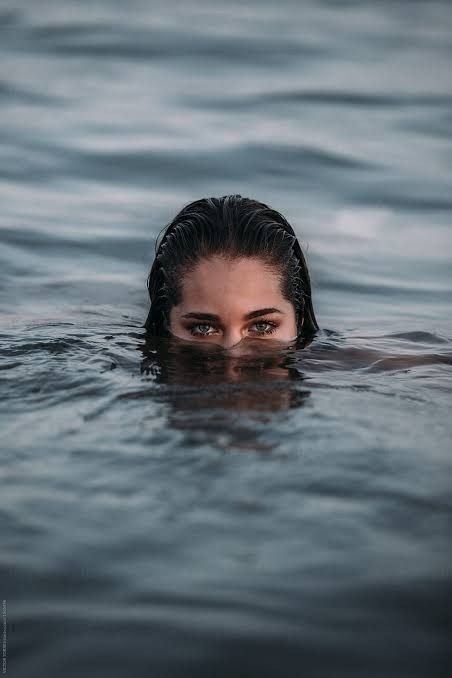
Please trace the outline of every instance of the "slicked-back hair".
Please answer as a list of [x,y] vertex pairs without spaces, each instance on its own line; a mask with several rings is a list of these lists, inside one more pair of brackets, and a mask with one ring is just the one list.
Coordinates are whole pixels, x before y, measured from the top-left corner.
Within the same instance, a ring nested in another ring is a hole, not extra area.
[[296,316],[298,336],[312,334],[318,329],[312,303],[310,279],[304,255],[293,229],[283,215],[261,202],[236,194],[217,198],[211,197],[194,201],[185,206],[169,224],[161,230],[155,244],[155,257],[147,281],[151,307],[144,326],[151,335],[171,337],[169,319],[171,308],[182,301],[183,276],[192,271],[200,260],[218,255],[232,261],[246,257],[258,258],[279,277],[283,297],[293,304]]

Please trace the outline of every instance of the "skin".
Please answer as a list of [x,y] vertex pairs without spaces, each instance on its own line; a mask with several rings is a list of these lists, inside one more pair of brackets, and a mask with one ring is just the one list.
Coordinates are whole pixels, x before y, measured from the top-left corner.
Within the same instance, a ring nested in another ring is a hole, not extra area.
[[[186,274],[182,284],[182,302],[170,310],[170,330],[173,335],[181,339],[200,344],[216,344],[227,350],[233,349],[244,339],[251,339],[272,344],[276,342],[290,342],[296,339],[297,331],[295,311],[293,305],[282,296],[279,277],[259,259],[247,257],[231,261],[216,255],[201,260],[193,271]],[[268,308],[278,309],[257,314],[254,318],[245,318],[249,313]],[[213,314],[218,319],[208,319],[199,314]],[[272,334],[263,332],[274,328]],[[192,313],[193,317],[185,317]]]

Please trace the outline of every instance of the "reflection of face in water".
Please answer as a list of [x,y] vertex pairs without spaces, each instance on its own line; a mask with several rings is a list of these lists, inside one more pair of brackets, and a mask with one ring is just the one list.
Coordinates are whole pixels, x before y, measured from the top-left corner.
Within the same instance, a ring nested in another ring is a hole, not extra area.
[[306,345],[306,341],[283,342],[268,340],[264,342],[258,339],[244,339],[232,349],[226,351],[215,344],[197,344],[177,338],[149,337],[142,348],[144,357],[141,366],[141,373],[153,377],[156,383],[169,386],[170,399],[177,408],[192,410],[215,408],[249,412],[268,412],[300,406],[309,392],[300,387],[304,377],[293,365],[295,352]]
[[[273,412],[301,407],[310,393],[302,387],[303,375],[290,364],[296,349],[303,348],[300,341],[284,345],[277,341],[267,341],[244,339],[232,350],[225,351],[221,347],[211,344],[198,345],[176,338],[149,337],[142,349],[144,356],[141,365],[142,374],[152,377],[155,382],[164,387],[162,395],[172,408],[170,424],[175,427],[197,432],[203,441],[222,436],[234,441],[235,446],[267,449],[269,445],[263,445],[258,440],[262,424],[268,421],[268,416]],[[245,429],[243,416],[248,420]]]

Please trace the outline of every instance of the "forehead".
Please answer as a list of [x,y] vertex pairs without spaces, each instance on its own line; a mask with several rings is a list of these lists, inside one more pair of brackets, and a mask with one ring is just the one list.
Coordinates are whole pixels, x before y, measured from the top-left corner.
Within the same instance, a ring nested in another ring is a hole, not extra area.
[[217,307],[226,304],[230,305],[232,301],[248,310],[255,303],[265,301],[266,305],[284,304],[281,292],[280,280],[276,272],[272,270],[262,260],[248,257],[239,259],[229,260],[219,256],[214,256],[207,259],[202,259],[193,271],[185,274],[182,285],[182,305],[186,305],[196,303],[197,309],[201,310],[200,305]]

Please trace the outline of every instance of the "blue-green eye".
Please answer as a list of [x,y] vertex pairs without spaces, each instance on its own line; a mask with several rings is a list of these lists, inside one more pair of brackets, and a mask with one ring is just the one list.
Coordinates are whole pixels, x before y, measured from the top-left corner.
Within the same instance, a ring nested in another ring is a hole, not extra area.
[[[199,323],[197,324],[191,325],[188,329],[193,336],[208,336],[209,334],[208,329],[212,327],[213,326],[207,323]],[[198,328],[207,328],[206,332],[201,329],[201,330]]]
[[277,324],[267,321],[259,321],[255,323],[254,322],[254,326],[267,326],[262,329],[257,329],[256,332],[258,334],[270,334],[274,332],[277,328]]
[[[260,335],[266,335],[271,334],[276,331],[277,327],[275,323],[268,321],[256,321],[252,326],[250,331],[255,334]],[[208,330],[215,329],[210,323],[197,323],[187,327],[192,336],[205,337],[209,336],[214,333]]]

